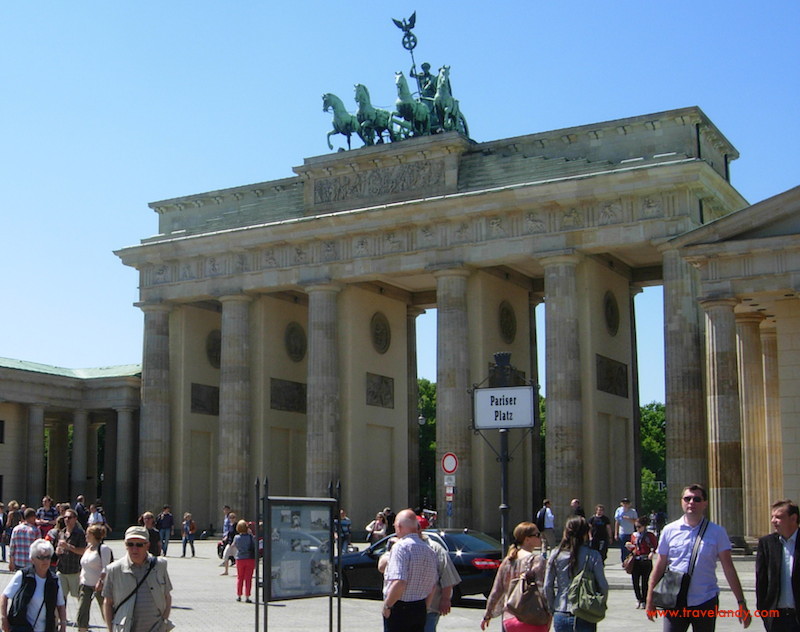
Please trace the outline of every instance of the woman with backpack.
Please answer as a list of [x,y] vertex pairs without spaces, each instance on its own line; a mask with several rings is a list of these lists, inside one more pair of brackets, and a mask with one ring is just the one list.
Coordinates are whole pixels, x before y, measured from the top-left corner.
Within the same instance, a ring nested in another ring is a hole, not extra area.
[[553,614],[554,628],[555,632],[595,632],[597,624],[581,618],[575,614],[578,605],[570,588],[574,578],[583,570],[592,572],[598,589],[607,597],[608,591],[608,584],[604,574],[604,567],[601,554],[588,546],[589,525],[582,516],[574,516],[567,521],[560,545],[551,552],[551,557],[547,565],[545,580],[545,592],[549,608]]

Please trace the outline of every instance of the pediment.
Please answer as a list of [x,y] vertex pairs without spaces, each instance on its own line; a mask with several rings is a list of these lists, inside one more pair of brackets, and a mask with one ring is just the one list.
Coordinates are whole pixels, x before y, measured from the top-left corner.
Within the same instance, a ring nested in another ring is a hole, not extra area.
[[741,242],[779,237],[800,236],[800,186],[799,186],[732,213],[678,237],[670,241],[674,245],[683,248],[705,244],[715,244],[723,242]]

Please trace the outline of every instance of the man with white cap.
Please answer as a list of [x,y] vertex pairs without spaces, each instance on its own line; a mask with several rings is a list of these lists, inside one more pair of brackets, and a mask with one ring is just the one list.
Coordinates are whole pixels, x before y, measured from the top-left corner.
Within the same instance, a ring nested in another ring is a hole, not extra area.
[[144,526],[130,526],[125,533],[126,556],[108,566],[103,588],[104,610],[108,632],[130,632],[134,630],[151,630],[155,632],[164,632],[174,626],[168,621],[171,607],[171,584],[167,570],[167,561],[162,557],[155,557],[149,554],[149,532]]

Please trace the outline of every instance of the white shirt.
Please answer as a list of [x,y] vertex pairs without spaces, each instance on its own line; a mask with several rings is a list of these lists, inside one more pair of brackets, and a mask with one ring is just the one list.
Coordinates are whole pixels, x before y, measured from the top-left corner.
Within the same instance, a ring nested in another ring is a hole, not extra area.
[[777,607],[781,609],[796,607],[792,588],[791,575],[794,564],[794,555],[798,531],[797,529],[790,538],[786,539],[779,537],[782,547],[783,555],[781,569],[781,588]]
[[544,528],[549,529],[554,529],[554,515],[549,507],[545,507],[544,524]]
[[[691,607],[701,604],[720,594],[715,571],[719,553],[731,549],[731,544],[726,529],[710,521],[701,542],[687,597],[687,605]],[[670,568],[677,571],[688,573],[695,538],[699,532],[701,523],[693,527],[686,523],[684,515],[677,520],[665,526],[658,545],[657,553],[668,557]]]
[[[46,614],[43,606],[45,585],[46,578],[42,578],[35,574],[36,586],[33,594],[28,604],[26,616],[29,622],[35,621],[34,632],[44,632],[46,624]],[[22,585],[22,571],[17,571],[12,579],[3,591],[3,594],[11,601]],[[60,585],[59,584],[56,601],[56,606],[65,606],[65,601],[64,596]]]

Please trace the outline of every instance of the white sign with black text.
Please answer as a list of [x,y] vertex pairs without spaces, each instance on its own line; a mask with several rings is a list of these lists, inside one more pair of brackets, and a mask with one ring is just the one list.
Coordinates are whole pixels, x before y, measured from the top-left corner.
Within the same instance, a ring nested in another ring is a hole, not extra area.
[[495,429],[526,428],[534,426],[533,391],[533,386],[518,386],[514,387],[481,388],[474,391],[474,428],[479,429]]

